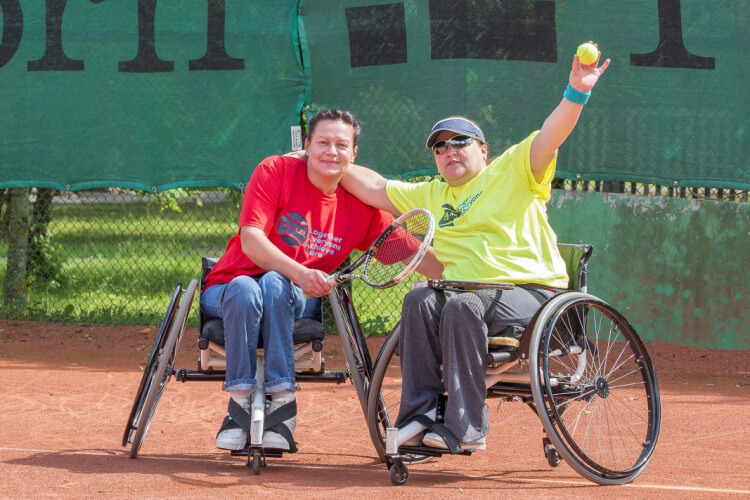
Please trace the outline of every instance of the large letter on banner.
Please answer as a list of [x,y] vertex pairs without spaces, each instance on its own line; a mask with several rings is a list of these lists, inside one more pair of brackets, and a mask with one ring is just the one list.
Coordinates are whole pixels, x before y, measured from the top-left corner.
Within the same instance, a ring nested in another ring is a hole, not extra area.
[[0,102],[4,126],[0,138],[0,187],[48,187],[73,190],[95,187],[122,187],[157,190],[181,186],[237,186],[246,183],[253,169],[266,156],[291,150],[290,127],[297,126],[307,91],[299,52],[296,1],[250,2],[243,0],[197,0],[183,3],[169,0],[2,0],[2,44],[0,48],[0,83],[4,97]]
[[486,135],[492,157],[536,131],[562,98],[575,49],[582,43],[593,39],[612,63],[594,91],[574,132],[560,150],[557,166],[557,176],[579,179],[646,182],[666,185],[750,189],[748,124],[750,67],[745,63],[750,19],[750,2],[739,0],[643,0],[621,1],[595,0],[409,0],[386,2],[370,0],[302,0],[300,11],[304,28],[303,53],[308,54],[313,109],[335,105],[351,109],[364,123],[358,161],[390,177],[436,173],[433,159],[423,143],[433,123],[449,115],[465,115],[477,121]]

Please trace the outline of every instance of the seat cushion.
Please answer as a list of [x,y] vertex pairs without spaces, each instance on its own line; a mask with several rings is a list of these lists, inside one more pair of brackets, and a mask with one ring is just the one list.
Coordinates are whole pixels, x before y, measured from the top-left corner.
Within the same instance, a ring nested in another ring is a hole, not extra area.
[[[303,318],[296,321],[293,333],[293,340],[294,344],[299,344],[323,339],[325,335],[325,329],[323,324],[315,319],[307,318]],[[222,318],[204,318],[202,325],[201,336],[219,345],[224,345],[224,330]]]

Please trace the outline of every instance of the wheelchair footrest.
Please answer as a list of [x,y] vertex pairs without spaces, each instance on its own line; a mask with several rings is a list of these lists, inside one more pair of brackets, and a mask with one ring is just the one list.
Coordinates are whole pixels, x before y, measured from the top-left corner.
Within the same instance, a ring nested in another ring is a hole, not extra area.
[[328,372],[324,372],[319,374],[302,372],[296,372],[295,377],[297,381],[333,382],[340,384],[346,382],[346,373],[342,371],[332,371]]
[[[431,447],[423,446],[407,446],[401,445],[398,450],[399,455],[403,455],[407,454],[439,457],[446,453],[450,453],[450,450],[446,449],[440,449]],[[467,454],[471,454],[471,451],[463,453]]]
[[[262,450],[265,457],[278,458],[282,458],[284,453],[291,453],[287,450],[271,449],[267,448]],[[242,456],[246,457],[249,456],[249,448],[246,448],[242,450],[231,450],[230,452],[231,456]]]

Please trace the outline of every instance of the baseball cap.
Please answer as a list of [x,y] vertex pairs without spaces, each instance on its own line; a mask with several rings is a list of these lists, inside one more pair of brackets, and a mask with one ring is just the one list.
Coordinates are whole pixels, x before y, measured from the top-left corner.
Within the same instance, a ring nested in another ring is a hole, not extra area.
[[479,127],[475,123],[468,119],[463,117],[454,116],[440,120],[433,126],[426,143],[426,148],[432,148],[438,135],[442,132],[446,131],[450,131],[476,138],[483,143],[486,143],[483,133]]

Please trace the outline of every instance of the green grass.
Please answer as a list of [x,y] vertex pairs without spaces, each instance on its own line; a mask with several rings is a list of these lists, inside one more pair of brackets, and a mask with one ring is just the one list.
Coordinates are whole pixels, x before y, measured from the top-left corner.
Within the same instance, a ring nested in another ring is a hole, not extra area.
[[[59,276],[34,279],[27,290],[29,310],[22,314],[6,310],[4,316],[38,320],[121,325],[128,324],[159,324],[175,287],[200,277],[200,260],[202,256],[221,256],[229,238],[235,233],[239,208],[232,202],[213,203],[200,206],[193,204],[183,205],[180,213],[160,210],[155,203],[94,203],[82,205],[54,205],[49,229],[56,249],[56,256],[62,263]],[[375,290],[360,282],[354,282],[353,297],[364,330],[369,334],[387,334],[398,320],[403,296],[409,288],[407,284],[387,290]],[[0,240],[0,281],[4,282],[8,243]],[[197,325],[197,307],[193,307],[190,324]]]
[[[231,203],[225,202],[200,207],[194,204],[183,205],[181,213],[160,210],[157,205],[149,203],[66,205],[55,205],[49,230],[63,264],[59,274],[55,279],[44,277],[34,280],[28,290],[29,312],[23,316],[32,319],[111,324],[154,324],[160,321],[173,290],[178,283],[186,284],[200,275],[200,257],[204,255],[219,256],[223,251],[227,241],[236,229],[237,208]],[[0,256],[7,257],[7,243],[0,244]],[[0,278],[4,280],[5,265],[1,265]]]

